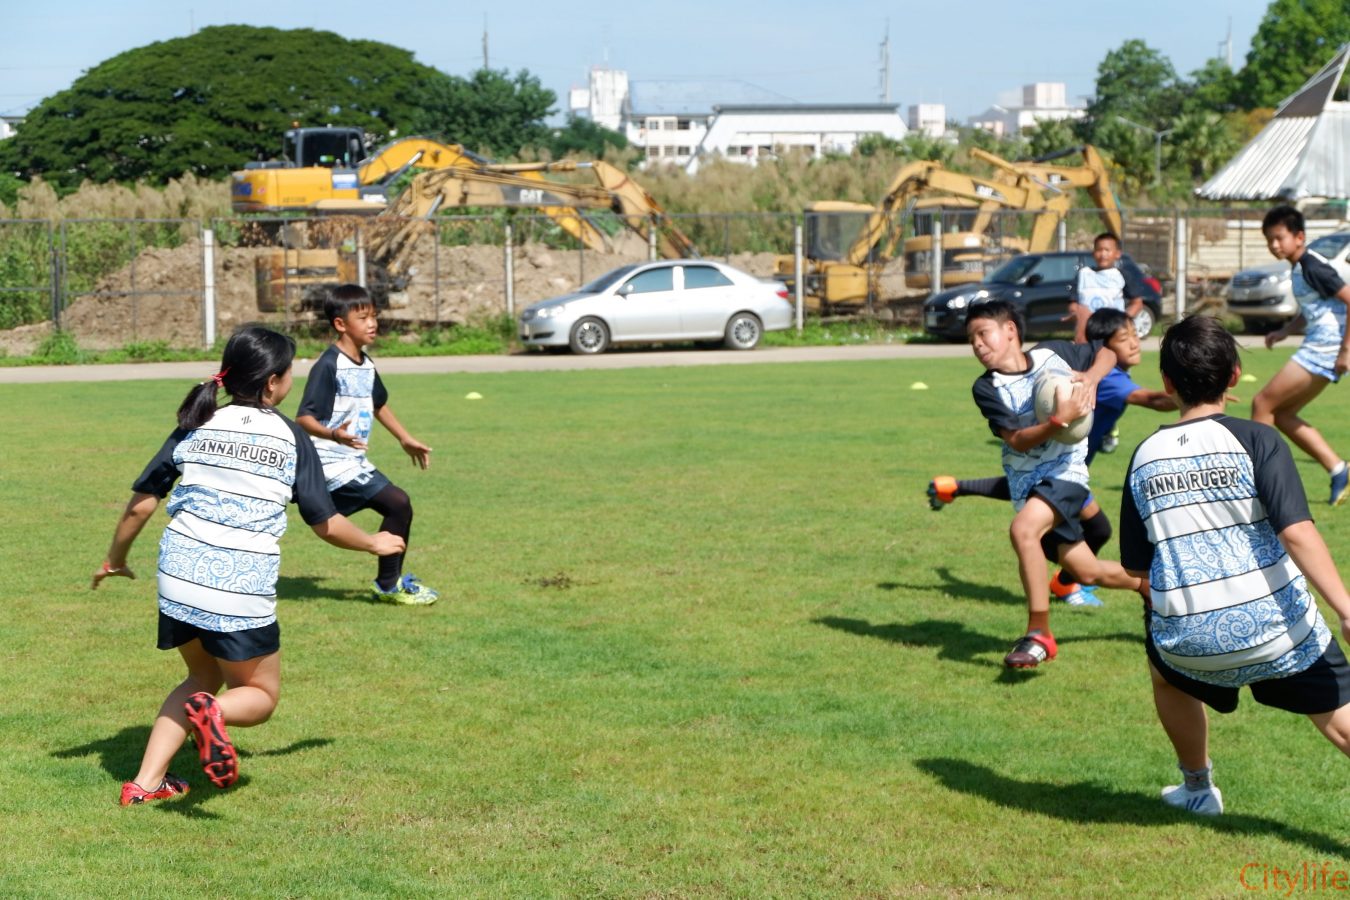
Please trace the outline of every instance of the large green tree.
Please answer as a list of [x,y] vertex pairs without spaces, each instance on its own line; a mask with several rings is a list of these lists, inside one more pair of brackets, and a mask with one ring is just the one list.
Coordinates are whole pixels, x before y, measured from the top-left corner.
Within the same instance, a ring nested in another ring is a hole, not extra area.
[[1239,89],[1238,106],[1245,109],[1272,107],[1296,90],[1313,74],[1329,61],[1336,49],[1350,39],[1350,4],[1343,0],[1273,0],[1254,36],[1243,69],[1238,75]]
[[558,159],[570,154],[595,159],[603,158],[607,150],[624,150],[629,144],[624,134],[599,124],[590,119],[572,115],[568,117],[565,126],[553,130],[548,142],[548,147],[553,158]]
[[30,112],[16,137],[0,143],[0,169],[29,177],[39,174],[62,190],[71,190],[87,179],[95,182],[145,180],[158,184],[189,171],[203,177],[221,177],[248,160],[272,157],[280,150],[282,132],[296,122],[305,125],[341,124],[362,127],[380,140],[396,128],[405,131],[414,111],[410,98],[415,92],[449,80],[449,76],[413,60],[411,52],[373,41],[345,39],[331,32],[222,25],[129,51],[103,62]]
[[556,95],[525,69],[513,76],[506,70],[479,69],[466,78],[448,76],[423,84],[413,97],[418,110],[407,125],[411,131],[440,134],[471,149],[495,156],[516,156],[524,147],[548,147],[552,132],[543,120],[553,112]]

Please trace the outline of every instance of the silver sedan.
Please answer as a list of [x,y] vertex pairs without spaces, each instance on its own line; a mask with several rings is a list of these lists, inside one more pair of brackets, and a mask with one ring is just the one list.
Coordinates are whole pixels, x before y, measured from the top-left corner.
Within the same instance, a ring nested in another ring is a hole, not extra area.
[[615,343],[642,342],[693,341],[746,350],[756,347],[764,331],[785,330],[793,323],[793,308],[781,283],[761,279],[722,263],[700,260],[669,260],[621,266],[568,294],[535,303],[524,309],[520,317],[520,341],[527,347],[569,347],[577,354],[599,354]]

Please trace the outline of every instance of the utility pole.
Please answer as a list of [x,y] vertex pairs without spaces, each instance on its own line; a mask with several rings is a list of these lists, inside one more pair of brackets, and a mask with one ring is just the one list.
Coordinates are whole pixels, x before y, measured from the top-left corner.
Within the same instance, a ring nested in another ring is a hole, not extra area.
[[880,46],[880,71],[879,75],[880,99],[882,103],[890,103],[890,66],[889,43],[889,18],[886,22],[884,36]]
[[483,68],[485,70],[489,69],[489,46],[488,33],[487,16],[485,12],[484,17],[484,22],[482,38]]
[[1154,182],[1155,186],[1161,183],[1161,146],[1162,138],[1172,133],[1174,129],[1158,130],[1152,129],[1117,114],[1115,118],[1132,127],[1154,136],[1155,144],[1155,151]]

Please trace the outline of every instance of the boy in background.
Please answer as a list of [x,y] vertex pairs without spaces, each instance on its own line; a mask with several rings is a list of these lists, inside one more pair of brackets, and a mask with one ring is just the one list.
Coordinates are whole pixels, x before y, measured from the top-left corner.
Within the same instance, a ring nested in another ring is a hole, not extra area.
[[[1084,540],[1079,514],[1089,496],[1085,441],[1067,444],[1052,439],[1059,430],[1091,409],[1098,383],[1116,364],[1116,354],[1101,344],[1073,344],[1063,341],[1047,341],[1026,352],[1022,350],[1022,325],[1016,309],[1007,301],[993,301],[972,306],[965,323],[972,350],[986,370],[974,383],[972,393],[992,432],[1003,441],[1002,459],[1015,514],[1009,530],[1028,607],[1027,629],[1003,661],[1010,668],[1032,668],[1057,656],[1057,646],[1049,626],[1049,577],[1043,539],[1054,549],[1057,562],[1084,583],[1136,590],[1141,579],[1127,574],[1118,563],[1099,560]],[[1053,415],[1043,424],[1036,420],[1033,391],[1038,377],[1047,371],[1077,374],[1073,391],[1060,397]]]
[[1064,319],[1074,321],[1075,334],[1074,341],[1080,343],[1086,341],[1086,325],[1090,316],[1099,309],[1120,309],[1132,320],[1144,307],[1145,286],[1126,277],[1125,271],[1117,267],[1122,253],[1119,237],[1110,232],[1103,232],[1094,239],[1093,248],[1094,268],[1080,268],[1077,274],[1074,294],[1070,301],[1068,314]]
[[1314,427],[1300,417],[1301,410],[1330,384],[1338,381],[1350,365],[1350,337],[1346,331],[1346,309],[1350,299],[1350,289],[1325,258],[1306,248],[1304,217],[1295,207],[1279,206],[1266,213],[1262,228],[1272,255],[1292,262],[1292,290],[1302,309],[1294,320],[1264,338],[1268,349],[1301,326],[1306,326],[1304,341],[1296,353],[1259,392],[1252,403],[1251,420],[1274,426],[1325,468],[1330,478],[1330,505],[1339,505],[1350,493],[1350,476],[1346,462]]
[[[425,470],[429,464],[431,448],[409,435],[388,405],[388,394],[365,348],[373,343],[379,331],[375,307],[367,291],[358,285],[348,284],[335,288],[325,302],[324,315],[339,337],[316,361],[310,371],[295,420],[311,437],[323,466],[326,483],[336,507],[345,517],[368,507],[383,515],[381,529],[408,540],[414,513],[408,495],[369,462],[365,453],[374,421],[379,421],[397,440],[415,464]],[[376,600],[404,605],[432,605],[439,594],[422,584],[415,576],[403,573],[404,552],[381,558],[371,593]]]
[[1165,389],[1179,401],[1179,422],[1164,426],[1137,447],[1127,477],[1120,516],[1121,558],[1127,571],[1144,579],[1146,645],[1157,715],[1177,755],[1184,782],[1162,789],[1163,802],[1196,814],[1217,815],[1223,811],[1223,797],[1212,781],[1206,704],[1223,714],[1235,710],[1241,685],[1249,685],[1257,702],[1304,715],[1340,750],[1350,756],[1350,666],[1319,612],[1309,586],[1316,589],[1339,616],[1341,635],[1350,641],[1350,597],[1314,524],[1289,448],[1270,426],[1224,415],[1225,393],[1241,376],[1236,342],[1216,319],[1197,315],[1170,327],[1161,344],[1161,368]]

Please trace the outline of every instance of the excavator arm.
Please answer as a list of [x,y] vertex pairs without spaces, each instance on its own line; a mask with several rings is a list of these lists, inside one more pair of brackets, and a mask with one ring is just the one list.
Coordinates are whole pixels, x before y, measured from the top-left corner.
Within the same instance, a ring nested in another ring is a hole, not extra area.
[[[1072,207],[1063,186],[1087,190],[1106,228],[1116,235],[1123,235],[1123,222],[1118,204],[1110,186],[1109,175],[1098,151],[1091,144],[1064,150],[1028,161],[1011,162],[977,148],[972,150],[972,156],[993,166],[1000,171],[1002,177],[1014,182],[1030,180],[1052,197],[1047,205],[1063,208],[1060,216]],[[1041,235],[1041,243],[1037,242],[1038,233],[1047,231],[1039,220],[1033,225],[1033,239],[1028,248],[1033,252],[1045,251],[1051,246],[1054,229],[1060,219],[1056,216],[1049,224],[1047,233]],[[1083,164],[1079,166],[1051,165],[1051,161],[1077,152],[1082,154]],[[1062,197],[1065,202],[1061,204],[1053,202]]]
[[1041,210],[1047,206],[1044,196],[1031,185],[992,180],[950,171],[937,162],[914,162],[901,169],[848,252],[846,261],[859,267],[875,256],[875,250],[885,238],[895,215],[921,197],[940,195],[954,197],[980,204],[982,212],[995,207]]

